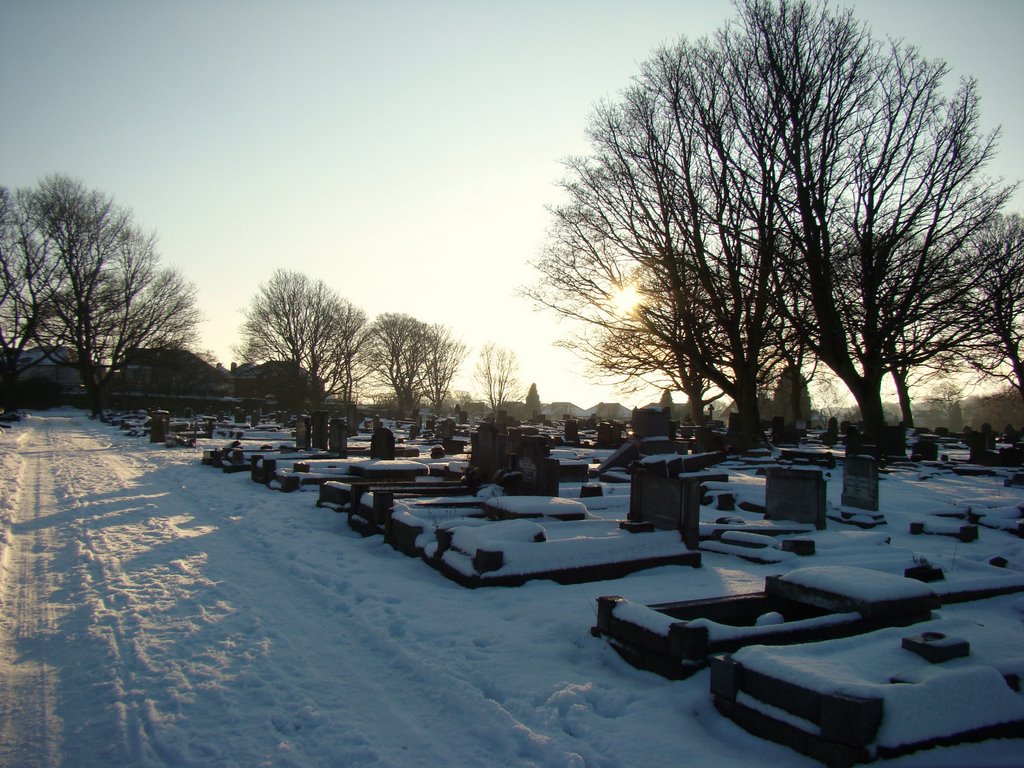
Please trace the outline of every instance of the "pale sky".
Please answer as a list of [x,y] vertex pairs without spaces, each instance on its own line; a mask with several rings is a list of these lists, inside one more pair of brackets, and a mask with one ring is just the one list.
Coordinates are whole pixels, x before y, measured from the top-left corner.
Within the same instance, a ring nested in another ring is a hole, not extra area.
[[[232,361],[242,312],[259,285],[280,265],[324,280],[372,317],[384,312],[406,312],[427,323],[446,323],[472,349],[455,388],[475,390],[470,377],[480,348],[490,341],[516,352],[523,384],[536,383],[543,402],[569,400],[585,408],[604,400],[639,406],[658,396],[626,396],[588,380],[582,362],[551,344],[568,329],[516,293],[539,277],[528,263],[540,256],[565,156],[587,152],[583,128],[596,101],[615,97],[659,43],[711,33],[735,13],[724,0],[540,0],[224,1],[0,0],[0,185],[28,187],[50,173],[70,174],[134,211],[140,224],[157,232],[162,259],[199,285],[203,343],[226,366]],[[950,89],[961,75],[979,79],[984,127],[1002,126],[1001,148],[991,175],[1024,180],[1024,0],[849,0],[877,35],[902,38],[951,65]],[[1012,210],[1024,212],[1024,192],[1017,192]]]

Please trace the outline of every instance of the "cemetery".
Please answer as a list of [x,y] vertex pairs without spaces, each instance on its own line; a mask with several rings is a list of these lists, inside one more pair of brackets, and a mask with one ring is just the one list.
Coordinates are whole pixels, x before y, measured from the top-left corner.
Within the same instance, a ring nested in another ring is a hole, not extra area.
[[[165,419],[119,417],[120,428],[172,447],[190,445],[225,476],[248,471],[252,481],[273,490],[315,494],[308,506],[335,514],[362,537],[374,537],[466,589],[519,587],[538,578],[566,585],[621,580],[622,592],[596,595],[593,635],[636,668],[681,682],[706,669],[715,710],[748,731],[831,765],[849,765],[898,756],[937,746],[1024,734],[1019,618],[1004,624],[977,620],[985,601],[1024,591],[1024,574],[999,556],[974,558],[969,551],[984,539],[1016,552],[1024,529],[1024,485],[1008,451],[975,448],[959,437],[905,434],[901,448],[894,435],[884,450],[822,434],[739,454],[729,451],[726,430],[679,430],[658,408],[636,412],[630,425],[469,423],[447,422],[439,430],[377,419],[350,426],[324,416],[297,419],[294,427],[203,419],[201,428]],[[629,597],[627,575],[656,568],[686,596],[689,576],[710,567],[753,570],[764,577],[760,591],[704,590],[704,596],[650,603]],[[964,689],[992,704],[982,709],[959,703]],[[956,553],[938,565],[920,552],[924,550]],[[888,494],[897,485],[915,495],[915,504]]]

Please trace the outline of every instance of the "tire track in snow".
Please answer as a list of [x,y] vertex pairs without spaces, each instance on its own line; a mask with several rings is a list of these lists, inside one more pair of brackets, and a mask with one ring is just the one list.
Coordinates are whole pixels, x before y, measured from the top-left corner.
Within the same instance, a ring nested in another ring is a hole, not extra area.
[[59,765],[61,727],[55,713],[55,673],[49,658],[49,641],[56,631],[56,611],[47,599],[50,585],[47,529],[33,525],[50,511],[44,502],[47,495],[41,465],[48,448],[24,449],[25,460],[22,465],[19,494],[7,557],[8,572],[2,596],[3,611],[0,630],[0,765],[49,766]]

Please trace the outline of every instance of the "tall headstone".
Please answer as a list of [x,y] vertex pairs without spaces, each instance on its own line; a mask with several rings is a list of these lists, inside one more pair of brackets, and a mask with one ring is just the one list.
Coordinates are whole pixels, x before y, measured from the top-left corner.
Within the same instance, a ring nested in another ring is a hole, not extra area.
[[609,422],[602,422],[597,425],[597,449],[613,449],[618,447],[621,443],[621,429],[616,425]]
[[884,430],[883,435],[883,454],[887,460],[892,461],[907,460],[906,445],[906,429],[902,426],[887,425]]
[[579,425],[577,421],[573,420],[569,420],[565,422],[563,432],[563,438],[566,443],[571,444],[579,444]]
[[507,435],[499,434],[498,429],[492,422],[481,422],[471,437],[471,464],[479,469],[484,482],[492,482],[497,472],[507,468],[507,458],[506,453]]
[[158,409],[151,412],[150,417],[150,443],[161,443],[166,442],[168,432],[170,415],[168,411]]
[[837,419],[835,417],[831,417],[828,421],[826,431],[822,434],[821,439],[822,443],[827,446],[834,446],[838,441],[839,428]]
[[310,417],[307,415],[301,415],[296,419],[295,426],[296,449],[301,450],[310,450],[312,439]]
[[826,485],[823,473],[819,470],[796,469],[776,467],[766,469],[766,507],[765,518],[771,520],[782,520],[806,524],[813,524],[819,531],[826,527]]
[[549,457],[550,451],[545,436],[523,436],[520,440],[519,448],[515,458],[515,467],[521,476],[517,491],[523,495],[558,496],[558,460]]
[[313,412],[311,419],[312,440],[311,441],[312,447],[317,450],[327,450],[329,443],[328,425],[329,421],[328,413],[322,410]]
[[395,459],[395,438],[393,433],[390,429],[383,427],[378,427],[374,432],[371,438],[370,451],[370,459],[391,460]]
[[879,511],[879,479],[877,462],[872,458],[864,456],[852,456],[845,459],[843,469],[843,487],[841,499],[842,506],[849,506],[872,511]]
[[342,419],[334,418],[329,421],[329,429],[328,450],[342,458],[347,457],[347,440],[348,434],[346,422]]

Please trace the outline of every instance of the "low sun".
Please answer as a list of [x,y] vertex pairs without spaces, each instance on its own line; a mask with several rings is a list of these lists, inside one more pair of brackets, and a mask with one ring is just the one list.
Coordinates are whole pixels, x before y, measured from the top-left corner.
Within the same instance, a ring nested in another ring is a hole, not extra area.
[[616,314],[622,316],[626,316],[631,314],[639,303],[641,298],[639,293],[633,285],[626,285],[621,288],[613,295],[612,300]]

